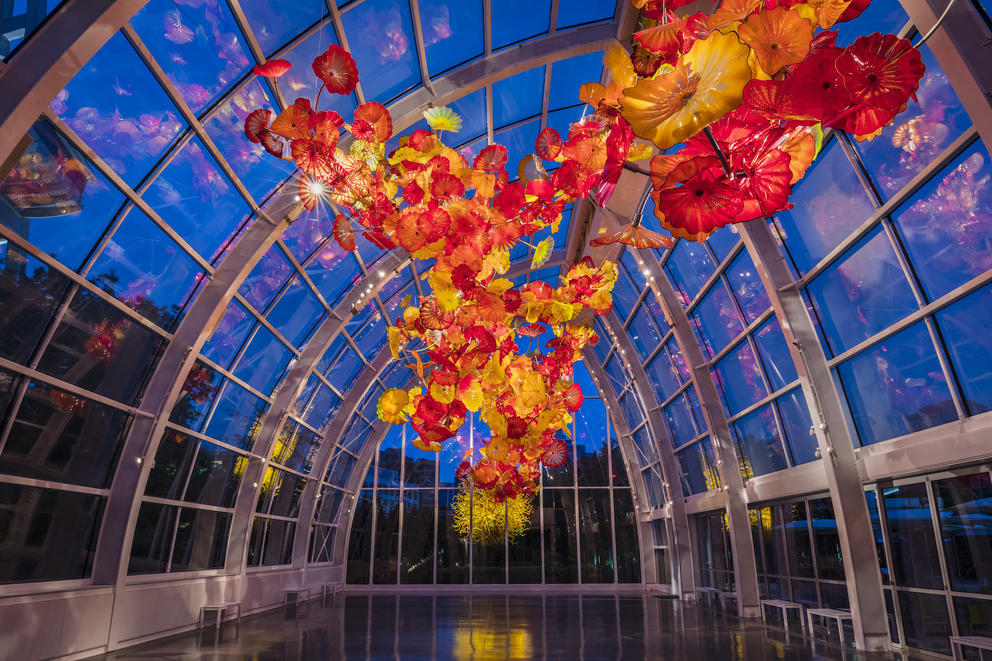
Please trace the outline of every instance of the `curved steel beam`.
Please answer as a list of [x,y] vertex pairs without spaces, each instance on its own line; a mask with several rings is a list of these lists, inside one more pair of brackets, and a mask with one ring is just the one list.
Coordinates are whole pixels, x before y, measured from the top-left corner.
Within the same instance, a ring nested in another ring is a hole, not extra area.
[[690,367],[691,379],[698,395],[717,456],[717,468],[728,497],[726,507],[730,539],[732,547],[739,615],[750,619],[761,616],[756,564],[745,491],[727,420],[723,412],[718,393],[701,348],[690,326],[689,320],[672,285],[652,253],[641,257],[648,263],[650,272],[661,274],[650,285],[663,308],[672,331],[686,361]]
[[148,0],[68,0],[35,31],[0,71],[0,163],[7,163],[30,128],[48,106],[83,66]]
[[836,520],[857,648],[869,651],[889,651],[891,645],[874,536],[855,451],[855,442],[849,431],[842,402],[828,365],[826,356],[800,290],[794,286],[794,280],[768,223],[763,218],[740,225],[741,235],[770,299],[790,351],[814,425],[822,466],[825,473]]

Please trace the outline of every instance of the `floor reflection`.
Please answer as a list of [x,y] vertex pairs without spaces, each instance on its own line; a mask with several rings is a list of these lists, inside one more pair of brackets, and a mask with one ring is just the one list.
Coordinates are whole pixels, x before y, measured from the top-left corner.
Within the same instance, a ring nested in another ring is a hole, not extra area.
[[[420,659],[470,661],[517,659],[636,659],[750,661],[781,658],[790,661],[853,661],[866,656],[819,640],[814,648],[809,639],[752,621],[744,622],[676,601],[648,596],[590,595],[559,595],[529,596],[505,595],[424,596],[414,595],[338,595],[328,599],[242,619],[239,625],[229,624],[216,636],[214,629],[157,641],[100,657],[107,660],[172,659],[187,661],[249,659],[253,661],[353,659]],[[914,660],[908,654],[872,658]]]

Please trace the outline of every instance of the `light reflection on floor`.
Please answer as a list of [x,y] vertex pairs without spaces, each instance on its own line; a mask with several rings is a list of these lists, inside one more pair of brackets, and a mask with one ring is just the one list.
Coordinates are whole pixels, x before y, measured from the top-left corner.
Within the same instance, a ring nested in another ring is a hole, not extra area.
[[[360,595],[348,594],[303,605],[297,613],[291,608],[242,619],[240,625],[226,624],[219,639],[214,629],[169,638],[98,657],[110,661],[128,661],[140,659],[273,661],[280,660],[379,659],[425,659],[471,661],[517,659],[646,659],[672,661],[756,661],[768,659],[787,661],[853,661],[869,657],[820,640],[813,645],[808,638],[773,627],[763,627],[760,621],[741,621],[676,601],[648,596],[610,595],[556,595],[534,596],[506,595],[445,596],[380,594]],[[870,657],[911,661],[908,655]]]

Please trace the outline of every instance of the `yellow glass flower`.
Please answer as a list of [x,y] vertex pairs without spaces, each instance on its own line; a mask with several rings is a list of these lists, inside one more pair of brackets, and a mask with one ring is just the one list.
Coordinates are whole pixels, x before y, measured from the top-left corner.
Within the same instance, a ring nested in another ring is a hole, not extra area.
[[681,57],[672,72],[650,79],[642,79],[634,87],[627,89],[621,99],[622,113],[639,137],[650,140],[661,149],[667,149],[690,138],[711,123],[721,118],[739,106],[743,98],[743,89],[754,74],[747,62],[750,48],[741,42],[734,33],[726,34],[715,32],[705,39],[696,41],[688,53]]
[[408,392],[401,389],[394,388],[390,388],[383,393],[380,397],[377,406],[377,414],[380,419],[391,424],[400,424],[406,421],[407,418],[403,410],[410,403],[410,396]]
[[449,131],[455,133],[459,132],[462,128],[462,118],[449,108],[443,106],[430,108],[424,112],[424,116],[430,128],[436,131]]
[[532,260],[531,269],[537,269],[544,265],[550,257],[554,246],[554,236],[549,236],[538,243],[534,248],[534,254]]
[[751,15],[737,30],[740,37],[752,49],[760,67],[768,74],[774,76],[782,68],[802,61],[809,53],[814,27],[812,22],[800,16],[799,12],[781,7],[777,7]]

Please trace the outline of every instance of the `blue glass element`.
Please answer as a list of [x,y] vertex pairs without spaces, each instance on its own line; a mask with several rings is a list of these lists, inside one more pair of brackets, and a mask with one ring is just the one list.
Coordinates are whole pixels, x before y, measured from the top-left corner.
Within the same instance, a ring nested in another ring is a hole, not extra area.
[[756,358],[749,342],[745,340],[732,350],[715,365],[713,372],[714,379],[720,391],[725,410],[730,417],[759,401],[768,394],[762,379]]
[[[505,79],[494,82],[492,86],[493,94],[493,120],[495,128],[500,128],[540,114],[542,110],[542,102],[545,73],[545,67],[541,66],[521,72]],[[504,144],[498,139],[497,143]]]
[[681,385],[677,372],[667,351],[663,349],[657,353],[653,360],[644,367],[655,391],[658,402],[664,402],[675,393]]
[[699,293],[702,287],[713,274],[715,267],[709,254],[703,245],[682,240],[677,243],[664,267],[681,298],[684,307],[688,305]]
[[[0,184],[0,198],[7,204],[0,204],[0,223],[28,240],[43,252],[54,256],[73,270],[80,268],[100,237],[124,203],[124,197],[103,178],[70,143],[45,121],[38,121],[29,132],[32,142],[13,169]],[[35,179],[36,175],[45,183],[39,188]]]
[[899,0],[874,0],[855,20],[836,24],[832,29],[837,31],[838,35],[835,42],[838,47],[845,47],[851,44],[858,37],[876,32],[887,33],[898,33],[909,19]]
[[808,286],[807,291],[814,305],[816,316],[831,352],[836,355],[895,323],[917,309],[916,300],[885,232],[880,226],[854,246],[842,260],[822,273]]
[[627,330],[629,336],[639,353],[642,361],[658,348],[663,337],[662,333],[655,322],[654,317],[646,305],[642,304],[633,317]]
[[949,352],[952,364],[962,388],[965,407],[971,416],[992,409],[992,356],[988,349],[988,329],[992,327],[992,286],[986,286],[936,314],[936,320]]
[[326,302],[333,307],[338,304],[343,297],[361,278],[361,271],[357,261],[351,253],[342,249],[335,240],[331,239],[322,246],[311,261],[305,265],[304,270]]
[[[487,129],[486,122],[486,111],[485,88],[482,88],[448,104],[448,107],[461,117],[463,121],[462,130],[458,133],[450,137],[451,144],[463,144],[473,140],[485,134]],[[447,134],[443,134],[446,141],[449,139]]]
[[550,26],[551,0],[505,0],[492,4],[491,31],[492,46],[494,50],[546,33]]
[[322,432],[338,410],[341,404],[341,399],[329,388],[325,385],[321,385],[312,399],[304,413],[304,421],[312,427]]
[[776,214],[776,220],[786,248],[798,272],[803,275],[820,261],[855,229],[874,213],[875,208],[838,140],[831,140],[807,172],[802,181],[795,186],[790,200],[794,205],[793,209]]
[[816,453],[818,446],[816,437],[813,433],[812,421],[802,389],[798,388],[777,399],[776,403],[792,461],[793,466],[818,460]]
[[300,347],[313,331],[323,320],[326,314],[324,307],[306,283],[300,277],[295,277],[268,315],[268,320],[293,346]]
[[[279,87],[287,103],[292,103],[297,97],[306,97],[312,101],[316,98],[322,82],[315,74],[312,67],[313,60],[323,53],[333,44],[338,42],[331,25],[328,24],[298,44],[281,58],[291,63],[293,67],[281,77],[274,81]],[[351,121],[357,102],[354,92],[346,95],[338,94],[322,94],[317,109],[336,111],[347,123]]]
[[[556,110],[581,103],[579,96],[579,90],[582,85],[588,82],[599,82],[601,78],[603,69],[603,51],[596,51],[555,62],[551,65],[551,73],[549,103],[549,110]],[[589,3],[572,3],[576,5],[588,6]]]
[[634,446],[639,456],[638,458],[641,465],[647,465],[653,463],[658,457],[658,449],[655,444],[647,425],[643,425],[634,432],[631,435]]
[[117,173],[132,187],[143,180],[158,160],[186,127],[177,110],[123,35],[117,32],[92,58],[53,101],[50,108],[75,132]]
[[367,100],[385,103],[420,83],[421,78],[412,28],[409,5],[405,0],[368,0],[342,13],[341,18],[351,52],[357,64],[363,90]]
[[798,377],[796,369],[777,318],[773,317],[766,322],[754,333],[753,338],[767,378],[769,385],[773,392],[795,381]]
[[293,172],[293,165],[288,161],[276,158],[266,152],[260,144],[253,144],[244,137],[244,122],[248,115],[256,109],[265,108],[277,115],[277,107],[257,78],[251,81],[215,111],[204,124],[204,128],[249,193],[257,200],[262,201]]
[[142,212],[132,207],[88,273],[87,278],[157,324],[168,330],[176,324],[198,285],[206,277],[198,264]]
[[713,252],[718,261],[722,261],[727,257],[738,242],[740,238],[735,226],[731,225],[718,229],[706,239],[706,243]]
[[[143,195],[144,200],[206,260],[213,261],[234,237],[251,213],[248,205],[206,152],[197,138],[192,138],[179,152]],[[211,210],[209,219],[206,223],[202,214],[205,209]]]
[[[909,100],[906,109],[896,116],[891,124],[883,128],[880,136],[873,140],[864,142],[851,141],[883,198],[891,198],[936,158],[971,125],[971,120],[965,112],[947,78],[928,47],[920,49],[926,69],[917,94],[918,101]],[[896,140],[897,133],[909,135],[903,142]]]
[[258,311],[264,311],[278,291],[294,273],[293,268],[279,247],[276,243],[263,256],[245,279],[237,291]]
[[494,142],[507,147],[508,159],[506,168],[510,175],[511,180],[516,179],[516,174],[519,163],[525,156],[534,152],[536,140],[540,130],[540,120],[534,120],[494,134]]
[[621,322],[625,321],[637,303],[640,292],[640,290],[635,289],[633,285],[623,269],[618,269],[618,275],[612,293],[614,305],[613,310]]
[[679,395],[668,405],[661,410],[673,447],[678,447],[692,440],[697,434],[689,407],[683,395]]
[[738,458],[742,462],[741,469],[742,477],[746,480],[750,478],[785,469],[788,465],[772,408],[769,404],[736,421],[732,426],[737,440]]
[[281,342],[264,326],[259,325],[254,335],[232,373],[268,397],[282,377],[290,360],[294,357],[291,351]]
[[850,408],[851,415],[862,444],[868,445],[955,420],[957,415],[933,345],[925,325],[920,322],[900,332],[839,366],[837,371]]
[[628,424],[628,428],[634,429],[643,422],[644,417],[643,407],[635,390],[629,390],[620,397],[620,406],[623,411]]
[[268,57],[321,18],[326,10],[324,3],[316,3],[309,0],[281,0],[277,3],[266,0],[241,0],[240,4],[263,53]]
[[446,0],[422,0],[419,4],[422,30],[429,75],[433,77],[484,54],[483,31],[483,3],[479,0],[470,1]]
[[559,4],[557,28],[561,29],[594,22],[612,20],[617,3],[613,0],[589,0],[582,2],[568,2]]
[[219,325],[201,349],[201,354],[224,368],[228,368],[243,344],[248,333],[256,322],[256,318],[239,302],[231,300]]
[[250,392],[232,381],[226,381],[219,399],[204,433],[210,437],[230,445],[243,449],[249,449],[258,433],[256,423],[260,421],[268,407],[266,403]]
[[254,63],[238,27],[226,4],[221,2],[190,3],[179,0],[152,0],[131,19],[130,23],[192,111],[198,113],[214,101],[237,81]]
[[697,334],[701,336],[703,347],[711,359],[745,329],[733,300],[722,282],[718,281],[706,296],[702,298],[690,317],[694,324]]
[[933,300],[985,271],[992,263],[992,251],[986,240],[992,228],[992,168],[989,164],[989,155],[979,139],[930,181],[892,217],[927,299]]
[[747,251],[743,250],[727,268],[725,274],[734,295],[744,314],[746,322],[750,323],[755,320],[771,306],[770,301],[752,260]]
[[350,388],[348,387],[359,371],[364,367],[364,363],[358,355],[350,345],[344,345],[341,351],[328,368],[325,374],[331,384],[340,392],[347,392]]

